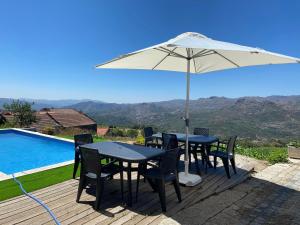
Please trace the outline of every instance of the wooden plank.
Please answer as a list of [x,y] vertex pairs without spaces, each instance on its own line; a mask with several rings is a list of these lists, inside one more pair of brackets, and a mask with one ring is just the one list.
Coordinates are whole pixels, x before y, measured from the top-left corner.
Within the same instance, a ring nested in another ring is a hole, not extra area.
[[[26,198],[30,199],[28,201],[24,201],[16,202],[15,204],[11,205],[9,205],[5,208],[1,210],[0,211],[0,219],[8,216],[9,215],[10,215],[22,212],[36,207],[40,205],[32,199],[28,197]],[[37,197],[40,199],[44,202],[46,203],[50,201],[52,201],[60,197],[62,197],[68,194],[68,192],[74,191],[74,187],[70,187],[72,188],[66,188],[57,190],[57,191],[50,194],[42,197]]]
[[[56,184],[33,192],[29,192],[33,194],[37,197],[40,197],[48,195],[50,193],[56,193],[59,188],[64,188],[68,186],[71,186],[78,185],[78,181],[76,180],[69,180],[71,181],[66,181],[59,184]],[[0,202],[0,211],[2,211],[2,210],[10,205],[12,205],[15,203],[24,201],[28,201],[30,200],[27,196],[23,195],[22,195],[20,196],[19,196],[6,200]]]
[[[187,193],[186,194],[181,204],[171,204],[167,206],[167,211],[166,215],[170,216],[173,215],[184,208],[190,206],[192,201],[195,199],[205,198],[206,197],[213,193],[215,188],[219,185],[229,180],[224,176],[220,176],[216,175],[213,179],[207,182],[203,182],[200,187],[195,187]],[[150,223],[161,216],[162,215],[157,213],[159,212],[154,212],[159,215],[155,216],[149,216],[145,218],[139,216],[134,223],[130,220],[131,224],[137,224],[135,223],[144,224],[148,224]],[[199,191],[202,189],[204,191]]]
[[[75,202],[78,180],[72,180],[33,192],[40,198],[53,210],[62,224],[123,224],[157,224],[167,217],[175,215],[178,212],[214,194],[219,193],[237,184],[247,177],[250,167],[247,160],[240,159],[237,164],[240,169],[237,175],[232,176],[232,179],[228,180],[223,169],[219,168],[216,170],[210,169],[208,174],[203,175],[203,181],[201,185],[194,187],[181,187],[183,201],[178,205],[176,194],[172,185],[166,185],[167,209],[167,213],[162,215],[159,201],[158,194],[152,192],[149,184],[141,182],[140,189],[140,197],[138,202],[134,204],[132,208],[125,208],[116,194],[106,193],[104,196],[102,208],[106,210],[95,211],[90,204],[80,203]],[[1,224],[28,224],[32,225],[39,224],[54,224],[50,217],[42,207],[38,206],[26,197],[22,196],[0,203],[0,217],[2,216]],[[119,190],[119,183],[116,179],[108,188],[109,192]],[[85,193],[82,193],[82,201],[94,201],[95,197]],[[133,177],[137,177],[134,172]],[[132,186],[135,187],[135,181]]]

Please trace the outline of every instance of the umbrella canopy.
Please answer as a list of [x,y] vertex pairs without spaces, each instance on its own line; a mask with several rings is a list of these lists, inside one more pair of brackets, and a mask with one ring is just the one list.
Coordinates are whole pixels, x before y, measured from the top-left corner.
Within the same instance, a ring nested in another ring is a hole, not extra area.
[[275,64],[296,63],[300,63],[299,59],[279,54],[266,51],[262,49],[249,47],[215,40],[198,33],[188,32],[180,35],[166,42],[118,57],[108,62],[96,66],[96,68],[125,69],[161,70],[183,72],[187,73],[185,116],[186,143],[185,162],[185,173],[179,173],[179,179],[181,183],[191,186],[195,185],[201,182],[200,176],[193,175],[188,173],[188,155],[189,111],[190,79],[190,73],[197,74],[221,70],[258,65]]
[[175,38],[160,44],[121,56],[103,64],[97,65],[96,68],[125,69],[165,70],[170,71],[187,72],[187,59],[191,59],[190,73],[203,73],[220,70],[249,66],[271,64],[296,63],[300,63],[299,59],[266,51],[262,49],[238,45],[230,43],[213,40],[201,34],[189,32],[180,35]]

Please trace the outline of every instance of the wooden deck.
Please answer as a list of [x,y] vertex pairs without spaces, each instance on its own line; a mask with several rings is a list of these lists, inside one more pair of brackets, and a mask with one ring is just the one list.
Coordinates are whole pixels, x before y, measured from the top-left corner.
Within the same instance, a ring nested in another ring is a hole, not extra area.
[[[167,217],[171,218],[181,210],[189,208],[194,204],[204,200],[210,196],[224,191],[238,184],[247,179],[254,167],[254,162],[247,158],[238,156],[237,161],[238,173],[233,175],[231,179],[227,179],[223,167],[219,167],[215,170],[209,168],[207,174],[202,174],[203,182],[195,187],[181,187],[183,201],[178,204],[173,186],[167,185],[166,189],[167,203],[167,213],[162,213],[161,210],[158,194],[153,192],[148,183],[141,182],[138,202],[133,201],[133,207],[129,208],[122,205],[118,178],[105,184],[105,192],[100,211],[96,211],[91,207],[95,198],[92,193],[83,192],[80,203],[75,202],[78,184],[78,180],[71,180],[33,192],[34,195],[39,198],[50,207],[57,217],[61,224],[149,224],[158,224]],[[32,200],[25,196],[21,196],[0,203],[0,224],[28,224],[32,225],[37,224],[54,224],[50,217],[42,207]],[[135,183],[133,183],[133,193],[135,193]],[[132,175],[134,180],[135,174]]]

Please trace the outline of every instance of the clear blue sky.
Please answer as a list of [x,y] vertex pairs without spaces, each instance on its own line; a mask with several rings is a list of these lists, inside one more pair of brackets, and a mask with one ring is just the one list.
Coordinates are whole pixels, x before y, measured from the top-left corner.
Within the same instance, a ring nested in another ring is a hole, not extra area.
[[[90,0],[43,0],[28,0],[24,1],[0,0],[0,97],[59,99],[92,99],[110,102],[143,102],[185,98],[185,74],[171,72],[120,70],[96,70],[94,66],[122,54],[130,52],[165,41],[187,31],[198,32],[215,39],[256,47],[300,58],[300,1],[276,0],[269,1],[253,0],[249,1],[193,0],[172,1],[162,0],[151,1],[131,0],[112,0],[108,1]],[[192,76],[191,98],[195,99],[200,97],[217,96],[237,97],[242,96],[293,95],[300,94],[300,64],[290,64],[237,69]]]

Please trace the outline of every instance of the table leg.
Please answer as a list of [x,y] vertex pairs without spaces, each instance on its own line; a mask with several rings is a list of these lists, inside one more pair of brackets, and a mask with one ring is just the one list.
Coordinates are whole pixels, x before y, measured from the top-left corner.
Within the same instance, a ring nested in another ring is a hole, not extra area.
[[213,167],[209,159],[210,149],[210,145],[205,145],[206,158],[206,162],[209,168],[212,168]]
[[193,156],[195,160],[196,171],[198,175],[202,175],[201,174],[199,166],[199,163],[197,153],[197,149],[199,145],[197,144],[196,143],[193,149],[192,148]]
[[131,164],[132,163],[128,162],[127,172],[127,176],[128,190],[128,203],[127,203],[130,208],[132,205],[132,190],[131,175]]

